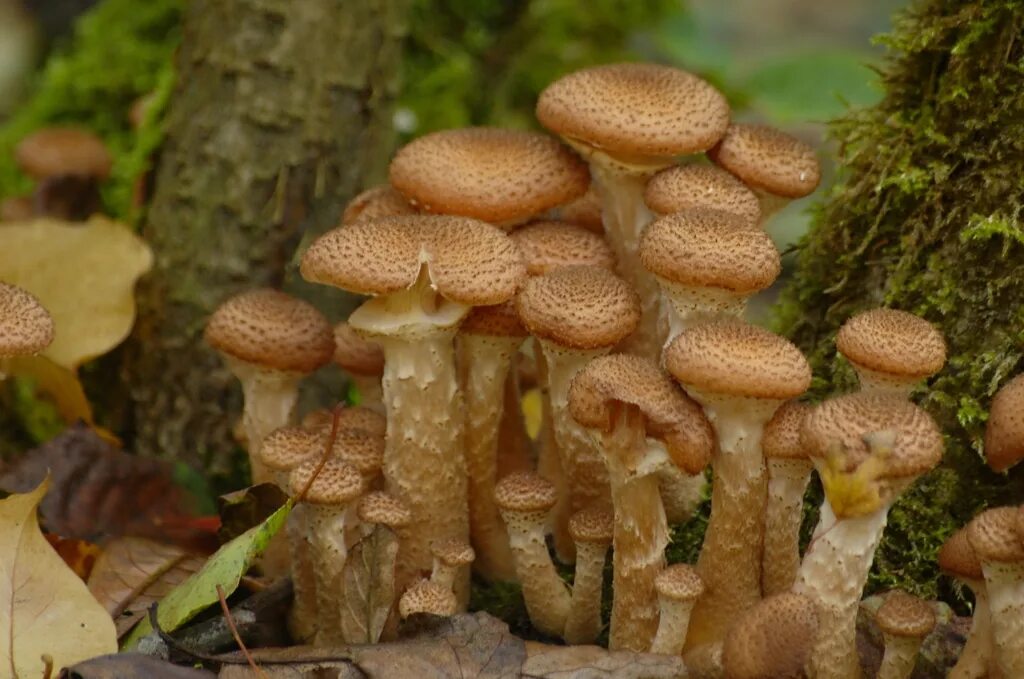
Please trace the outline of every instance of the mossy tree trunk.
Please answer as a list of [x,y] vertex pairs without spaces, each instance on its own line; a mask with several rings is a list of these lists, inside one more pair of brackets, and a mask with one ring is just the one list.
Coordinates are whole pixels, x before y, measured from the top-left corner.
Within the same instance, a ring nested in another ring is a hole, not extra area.
[[810,354],[816,371],[818,397],[854,386],[852,371],[834,352],[834,333],[843,321],[857,311],[885,304],[920,314],[942,328],[949,345],[949,364],[916,398],[936,417],[948,438],[944,463],[916,485],[891,512],[886,538],[876,560],[875,587],[896,585],[934,597],[937,574],[935,551],[952,529],[964,523],[984,504],[1019,502],[1024,495],[1024,476],[1019,469],[1004,477],[987,471],[979,454],[989,400],[999,385],[1024,368],[1024,38],[1024,5],[1018,0],[926,0],[901,17],[885,43],[894,51],[881,73],[886,96],[878,106],[852,115],[834,126],[845,174],[818,213],[815,226],[801,247],[795,279],[783,298],[779,328]]
[[177,84],[167,115],[166,138],[155,177],[155,191],[143,233],[156,253],[156,267],[141,289],[139,322],[125,356],[123,375],[132,395],[126,422],[136,452],[177,457],[199,463],[212,473],[225,472],[234,445],[230,431],[240,408],[240,391],[215,354],[201,342],[205,319],[225,297],[251,287],[283,284],[299,242],[336,225],[345,201],[373,177],[380,176],[391,139],[390,107],[396,88],[408,0],[192,0],[184,18],[182,44],[176,58]]

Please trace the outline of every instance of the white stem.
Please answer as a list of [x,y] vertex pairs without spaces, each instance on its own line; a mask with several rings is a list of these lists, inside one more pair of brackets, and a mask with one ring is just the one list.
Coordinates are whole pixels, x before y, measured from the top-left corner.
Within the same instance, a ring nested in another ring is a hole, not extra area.
[[651,653],[678,655],[682,652],[694,603],[693,601],[680,601],[662,597],[660,601],[660,613],[658,629],[650,648]]
[[589,542],[577,542],[575,571],[572,590],[571,606],[565,625],[564,640],[571,645],[594,643],[600,633],[602,624],[601,613],[603,578],[603,573],[609,545]]
[[788,591],[794,583],[800,565],[799,534],[801,525],[804,494],[810,478],[812,463],[805,459],[772,458],[767,460],[768,483],[762,575],[763,595],[767,596]]
[[923,639],[915,637],[901,637],[889,634],[883,634],[884,646],[884,655],[876,679],[908,679],[913,671]]
[[340,624],[341,588],[340,578],[347,556],[345,536],[345,507],[308,504],[307,511],[310,548],[315,566],[316,599],[318,624],[315,639],[315,646],[327,646],[342,643]]
[[713,288],[690,286],[674,282],[659,276],[654,276],[664,297],[669,302],[665,306],[667,311],[669,330],[665,345],[686,329],[722,317],[741,317],[746,309],[748,296],[739,294],[720,288]]
[[996,664],[1006,678],[1024,677],[1024,563],[1011,563],[983,561],[982,565],[987,590]]
[[987,591],[983,580],[968,579],[960,578],[961,582],[968,586],[974,592],[975,600],[971,627],[964,646],[955,665],[951,670],[948,679],[1000,679],[995,676],[995,664],[992,633]]
[[243,424],[246,434],[253,485],[271,481],[271,475],[259,459],[258,453],[264,440],[271,432],[292,422],[298,395],[298,386],[302,376],[300,374],[266,370],[245,362],[227,356],[226,363],[230,370],[241,382],[244,400]]
[[431,581],[444,587],[451,589],[453,586],[459,569],[445,564],[435,557],[433,568],[430,577]]
[[516,572],[521,585],[524,599],[531,622],[537,630],[550,636],[558,637],[562,636],[571,605],[571,598],[568,588],[555,569],[546,545],[544,530],[546,512],[525,512],[505,511],[504,517],[509,528],[510,545],[514,556]]
[[861,391],[877,393],[890,394],[908,399],[914,389],[922,380],[918,378],[903,378],[854,364],[854,369],[857,374]]

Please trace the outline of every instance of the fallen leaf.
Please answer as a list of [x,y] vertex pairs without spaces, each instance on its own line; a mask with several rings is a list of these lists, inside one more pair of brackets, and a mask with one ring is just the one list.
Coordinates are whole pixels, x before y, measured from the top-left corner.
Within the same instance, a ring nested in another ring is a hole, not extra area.
[[221,542],[227,542],[262,522],[287,501],[288,497],[276,484],[263,483],[217,497],[217,508],[220,519],[220,526],[218,530],[218,536]]
[[31,493],[13,495],[0,502],[0,611],[0,671],[7,676],[35,677],[43,675],[43,653],[51,656],[55,667],[62,667],[99,655],[116,651],[117,643],[114,625],[108,614],[93,597],[82,580],[72,572],[46,541],[39,528],[36,511],[50,484],[47,478]]
[[209,671],[177,666],[166,661],[146,655],[134,653],[123,653],[97,657],[77,664],[61,672],[60,679],[212,679],[216,676]]
[[539,679],[566,679],[580,677],[591,679],[676,679],[688,676],[686,666],[680,656],[623,651],[612,651],[596,646],[553,646],[532,642],[525,642],[528,657],[523,665],[521,676]]
[[26,356],[8,359],[3,362],[2,372],[14,377],[26,378],[31,380],[37,392],[48,398],[66,423],[70,424],[80,420],[91,425],[93,421],[92,409],[86,397],[82,386],[74,372],[44,356]]
[[45,533],[44,537],[51,546],[74,573],[84,580],[88,578],[98,558],[102,553],[102,549],[94,543],[83,540],[65,538],[52,533]]
[[135,318],[134,285],[138,278],[150,270],[154,259],[150,248],[126,225],[96,216],[84,224],[48,219],[6,224],[0,231],[0,280],[22,287],[36,296],[54,318],[55,338],[44,354],[60,365],[71,369],[112,349],[127,337]]
[[536,440],[540,432],[543,418],[542,406],[543,398],[540,389],[534,388],[525,392],[521,398],[521,406],[526,429],[528,435],[531,440]]
[[382,525],[377,525],[371,533],[356,543],[349,552],[341,576],[341,588],[344,605],[341,610],[340,623],[343,638],[348,644],[373,644],[378,642],[393,608],[395,596],[394,579],[395,564],[399,546],[397,538],[393,531]]

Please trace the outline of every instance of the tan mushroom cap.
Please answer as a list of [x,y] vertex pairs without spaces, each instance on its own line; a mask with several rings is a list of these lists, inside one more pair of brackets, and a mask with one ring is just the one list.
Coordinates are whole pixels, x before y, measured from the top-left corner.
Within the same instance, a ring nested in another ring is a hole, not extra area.
[[525,220],[583,195],[589,185],[590,178],[586,163],[552,137],[533,132],[481,127],[439,131],[418,138],[399,150],[391,163],[389,173],[392,185],[418,207],[428,212],[466,216],[494,223]]
[[685,210],[710,208],[730,213],[753,225],[758,225],[762,215],[759,199],[746,185],[728,172],[714,165],[706,164],[691,164],[672,167],[657,173],[647,184],[644,195],[645,204],[656,214],[667,215]]
[[357,509],[358,518],[365,523],[372,524],[378,524],[390,527],[403,527],[412,523],[413,517],[412,512],[404,502],[392,494],[382,491],[374,491],[367,494],[360,499]]
[[718,165],[737,176],[748,185],[774,195],[793,199],[805,196],[813,192],[820,182],[820,168],[814,149],[798,139],[777,129],[764,125],[733,123],[715,147],[708,152],[708,156]]
[[401,597],[399,603],[399,613],[403,619],[415,614],[422,613],[445,617],[451,616],[456,613],[458,605],[456,597],[451,588],[427,580],[423,580],[409,588]]
[[968,538],[978,557],[983,562],[1024,563],[1024,543],[1017,531],[1018,507],[999,507],[983,511],[968,523],[967,528]]
[[52,343],[54,335],[54,323],[49,313],[33,295],[20,287],[0,282],[0,358],[38,354]]
[[595,266],[611,270],[615,267],[615,257],[609,245],[603,237],[583,227],[556,221],[540,221],[525,226],[513,232],[510,236],[522,252],[528,275],[533,276],[543,275],[559,268],[577,265]]
[[460,333],[494,337],[503,337],[524,338],[530,335],[521,322],[514,299],[498,305],[473,307],[460,326]]
[[19,167],[27,174],[37,180],[64,175],[88,176],[103,179],[109,175],[113,162],[112,157],[100,138],[89,132],[74,128],[52,127],[39,130],[22,139],[15,148],[15,160]]
[[782,400],[796,398],[810,386],[811,370],[805,358],[797,347],[780,336],[762,328],[736,320],[729,319],[702,324],[686,329],[671,342],[664,354],[665,364],[669,372],[684,385],[702,392],[727,396]]
[[762,438],[762,448],[765,458],[800,459],[807,459],[809,455],[801,444],[800,435],[804,419],[810,411],[810,407],[798,401],[788,401],[778,408],[765,426]]
[[900,478],[917,476],[934,467],[941,459],[944,445],[942,436],[934,420],[924,410],[898,395],[858,392],[829,399],[814,407],[805,418],[800,441],[812,458],[826,458],[838,450],[844,457],[847,472],[860,465],[871,453],[864,436],[881,432],[891,432],[895,436],[882,478]]
[[347,322],[341,322],[334,326],[334,336],[335,348],[333,359],[337,365],[351,374],[365,376],[377,376],[383,374],[384,364],[384,354],[380,345],[365,339],[349,326]]
[[373,475],[379,472],[383,464],[385,445],[385,440],[383,436],[359,428],[345,427],[337,432],[332,450],[333,456],[357,469],[363,475]]
[[432,283],[440,294],[455,302],[468,305],[495,305],[510,299],[525,276],[525,268],[517,248],[502,231],[486,223],[465,217],[425,215],[387,218],[355,224],[328,232],[315,241],[303,255],[300,270],[306,281],[330,285],[365,295],[385,295],[406,289],[416,283],[422,265],[428,266]]
[[[337,459],[328,459],[313,482],[304,498],[306,502],[318,505],[344,505],[358,498],[365,490],[364,478],[354,466]],[[292,470],[289,479],[289,487],[292,493],[296,495],[302,491],[322,461],[317,458],[311,458],[306,460]]]
[[908,378],[924,378],[941,370],[946,360],[946,344],[940,331],[928,321],[908,312],[886,308],[877,308],[856,315],[847,320],[840,329],[836,337],[837,350],[855,364],[877,371]]
[[495,486],[495,502],[501,509],[515,511],[533,512],[550,510],[555,504],[557,500],[557,492],[554,485],[536,473],[528,472],[515,472],[504,477]]
[[576,512],[570,517],[568,524],[568,530],[571,537],[576,543],[592,543],[610,545],[613,539],[614,527],[614,514],[611,508],[598,504],[596,504]]
[[207,343],[222,353],[267,369],[304,373],[310,373],[331,360],[334,352],[334,336],[330,323],[316,308],[304,301],[279,291],[265,288],[241,293],[222,303],[208,320],[204,335]]
[[615,354],[596,358],[589,362],[575,377],[569,390],[569,412],[583,426],[607,432],[611,430],[615,411],[622,403],[637,407],[644,416],[646,437],[663,441],[670,458],[674,464],[690,474],[699,473],[709,462],[714,446],[714,432],[701,407],[686,395],[682,389],[651,360],[633,355]]
[[772,240],[768,234],[743,218],[731,213],[712,209],[690,209],[659,218],[649,225],[642,235],[639,247],[640,261],[648,271],[667,280],[689,286],[719,288],[742,294],[755,292],[769,287],[781,273],[781,258]]
[[785,679],[802,676],[802,670],[813,647],[818,630],[818,616],[815,603],[807,597],[799,594],[787,592],[768,597],[741,615],[727,633],[723,647],[723,663],[726,679]]
[[322,453],[326,443],[320,434],[300,427],[286,426],[277,429],[270,433],[263,441],[259,451],[260,459],[267,468],[276,471],[288,471],[296,467],[308,458]]
[[970,544],[966,526],[955,531],[943,544],[938,554],[938,564],[941,570],[953,576],[968,579],[983,580],[982,566],[974,549]]
[[470,544],[462,540],[455,538],[450,538],[434,542],[431,546],[431,552],[440,562],[449,567],[459,567],[471,564],[475,559],[475,552]]
[[540,95],[536,109],[537,118],[543,126],[562,136],[614,154],[632,154],[675,156],[700,152],[710,148],[723,136],[729,124],[730,110],[725,97],[709,83],[686,71],[662,65],[638,63],[623,63],[592,67],[568,74],[548,86]]
[[1024,375],[1019,375],[1003,385],[993,398],[985,433],[984,446],[986,461],[993,470],[1000,472],[1008,470],[1024,458]]
[[632,333],[639,323],[641,312],[640,298],[629,284],[606,269],[586,266],[573,266],[555,270],[545,275],[529,278],[517,297],[517,306],[521,320],[532,335],[559,345],[579,349],[593,349],[613,346]]
[[663,596],[669,599],[680,601],[688,601],[695,600],[701,596],[705,589],[703,581],[695,568],[689,564],[679,563],[669,566],[660,572],[655,579],[655,587],[659,595]]
[[346,206],[342,216],[341,225],[348,225],[364,221],[370,221],[386,217],[416,214],[417,210],[408,202],[402,194],[389,184],[382,184],[365,190],[352,198]]
[[917,597],[900,590],[894,590],[886,595],[883,603],[875,614],[875,621],[883,633],[901,637],[911,637],[922,638],[928,635],[935,627],[936,619],[933,609],[928,603]]
[[[350,428],[364,430],[377,436],[384,436],[386,432],[386,420],[385,416],[371,409],[359,406],[343,408],[338,416],[338,431]],[[302,427],[325,433],[329,432],[333,423],[334,412],[330,409],[319,409],[307,413],[302,420]]]
[[558,210],[558,216],[561,221],[587,229],[600,235],[604,233],[602,214],[602,200],[592,185],[583,196],[562,206]]

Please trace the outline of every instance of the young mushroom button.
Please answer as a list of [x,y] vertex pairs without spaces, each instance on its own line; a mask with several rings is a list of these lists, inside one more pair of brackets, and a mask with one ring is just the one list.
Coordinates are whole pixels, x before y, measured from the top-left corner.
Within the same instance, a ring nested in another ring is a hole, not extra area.
[[713,165],[701,164],[691,164],[672,167],[657,173],[647,184],[644,195],[645,202],[654,215],[663,216],[691,209],[714,209],[732,214],[752,225],[757,226],[761,218],[760,204],[757,197],[745,184],[728,172]]
[[1005,472],[1024,459],[1024,375],[1019,375],[1002,386],[992,400],[989,417],[985,432],[984,447],[986,461],[992,469],[998,472]]
[[453,616],[457,611],[458,605],[457,600],[450,587],[446,587],[438,583],[427,580],[422,580],[411,587],[403,594],[399,602],[399,610],[401,618],[404,619],[416,614],[425,614],[444,617]]
[[919,651],[924,640],[934,628],[936,623],[935,614],[928,603],[903,591],[897,590],[889,593],[875,615],[875,621],[884,636],[884,655],[877,675],[878,679],[908,679],[914,669]]
[[704,584],[695,568],[687,564],[675,564],[663,570],[656,579],[655,583],[659,598],[660,612],[658,630],[650,649],[651,653],[681,655],[686,638],[690,615],[694,604],[704,591]]
[[16,286],[0,282],[0,359],[36,354],[42,351],[52,343],[54,335],[54,325],[52,317],[37,299],[26,291]]

